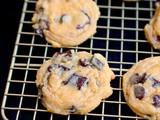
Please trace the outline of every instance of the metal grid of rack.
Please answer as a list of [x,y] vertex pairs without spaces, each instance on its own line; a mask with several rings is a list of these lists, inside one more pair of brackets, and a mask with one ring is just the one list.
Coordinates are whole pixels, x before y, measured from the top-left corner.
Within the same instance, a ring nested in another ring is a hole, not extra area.
[[[68,48],[52,48],[51,45],[46,42],[45,39],[39,36],[33,31],[31,19],[35,9],[36,0],[25,0],[22,13],[13,54],[4,95],[1,109],[1,113],[4,119],[27,120],[33,119],[34,120],[42,119],[53,120],[97,120],[120,120],[131,119],[135,120],[142,119],[134,113],[132,111],[127,105],[123,96],[121,81],[121,76],[135,63],[144,58],[159,55],[159,51],[152,48],[150,44],[146,41],[143,29],[145,24],[149,22],[150,18],[154,14],[155,10],[155,0],[148,0],[136,2],[123,2],[120,0],[94,0],[98,5],[100,9],[101,15],[98,21],[97,33],[91,37],[85,42],[79,46]],[[35,83],[35,79],[36,73],[43,61],[49,59],[55,52],[60,51],[64,51],[71,48],[77,51],[87,51],[91,53],[100,53],[105,56],[108,61],[109,65],[116,75],[116,79],[111,82],[114,92],[108,99],[102,101],[100,105],[97,108],[86,115],[73,115],[63,116],[49,113],[43,106],[37,96],[38,92]]]

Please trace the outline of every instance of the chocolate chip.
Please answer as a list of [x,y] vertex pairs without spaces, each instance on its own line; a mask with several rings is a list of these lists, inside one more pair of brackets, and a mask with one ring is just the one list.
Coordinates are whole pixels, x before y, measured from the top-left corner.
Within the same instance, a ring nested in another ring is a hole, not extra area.
[[79,64],[84,67],[85,67],[91,64],[90,61],[90,60],[83,58],[85,59],[79,59]]
[[153,100],[153,105],[156,107],[160,107],[160,96],[158,95],[154,95]]
[[104,65],[104,63],[99,60],[99,59],[94,56],[93,56],[91,60],[91,63],[95,66],[100,70],[103,69]]
[[77,112],[77,108],[74,106],[72,106],[69,110],[70,113],[74,113]]
[[52,64],[48,67],[47,71],[48,70],[50,73],[53,68],[59,66],[56,64]]
[[79,90],[81,90],[82,87],[87,85],[88,79],[87,78],[82,76],[75,73],[66,81],[61,82],[65,85],[69,84],[74,86],[75,87]]
[[144,73],[142,76],[141,80],[138,82],[143,84],[150,76],[150,74],[148,73]]
[[160,86],[160,81],[158,80],[154,77],[153,76],[151,80],[153,81],[152,87]]
[[145,90],[143,86],[136,85],[134,91],[135,97],[139,99],[139,100],[143,99],[143,98],[145,94]]

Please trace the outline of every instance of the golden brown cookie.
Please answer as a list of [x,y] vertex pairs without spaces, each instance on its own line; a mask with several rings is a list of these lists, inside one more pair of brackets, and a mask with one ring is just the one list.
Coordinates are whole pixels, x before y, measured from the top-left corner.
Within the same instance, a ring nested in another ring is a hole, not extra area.
[[40,68],[37,73],[36,80],[36,84],[39,91],[39,96],[42,100],[42,104],[47,108],[47,110],[53,113],[65,115],[71,114],[86,114],[96,108],[100,103],[102,99],[105,99],[112,95],[113,91],[111,86],[110,85],[110,81],[115,78],[115,76],[111,69],[110,69],[106,60],[102,55],[97,53],[93,54],[93,55],[89,53],[84,51],[75,53],[73,49],[68,51],[64,52],[56,52],[51,59],[48,60],[44,62]]
[[34,23],[33,27],[39,35],[43,36],[44,35],[47,41],[52,44],[53,47],[67,47],[79,45],[85,41],[94,34],[96,33],[97,22],[99,18],[100,14],[99,8],[96,3],[92,0],[39,0],[36,4],[36,10],[32,18],[33,23]]
[[156,49],[160,50],[160,2],[155,2],[156,9],[154,15],[150,20],[149,24],[146,24],[144,28],[145,36],[149,43]]
[[160,73],[160,58],[159,56],[157,57],[153,57],[147,58],[138,62],[131,67],[123,76],[123,90],[125,99],[130,108],[138,115],[146,119],[156,120],[160,120]]

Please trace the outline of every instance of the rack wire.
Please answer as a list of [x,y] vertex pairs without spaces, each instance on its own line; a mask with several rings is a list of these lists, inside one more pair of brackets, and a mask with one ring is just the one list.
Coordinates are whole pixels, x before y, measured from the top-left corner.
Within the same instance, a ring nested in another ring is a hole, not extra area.
[[[153,49],[151,45],[147,42],[145,38],[143,29],[153,15],[155,11],[155,0],[148,0],[136,2],[123,2],[120,0],[94,0],[98,5],[100,9],[101,15],[98,21],[97,26],[97,33],[91,37],[85,42],[79,46],[67,48],[52,48],[51,45],[46,42],[45,39],[39,36],[33,31],[31,19],[35,10],[36,0],[25,0],[22,13],[18,32],[11,63],[6,86],[2,103],[1,112],[3,118],[11,120],[32,120],[30,119],[37,120],[41,119],[52,120],[96,120],[123,120],[130,119],[137,120],[142,119],[134,113],[132,111],[128,106],[125,101],[122,90],[121,79],[122,75],[135,63],[147,57],[155,56],[159,56],[159,51]],[[49,59],[55,52],[60,51],[65,51],[72,48],[78,51],[86,51],[92,53],[100,53],[105,56],[108,61],[109,65],[113,71],[116,75],[116,79],[110,82],[113,89],[113,94],[108,98],[102,101],[100,105],[97,108],[86,115],[72,115],[64,116],[53,114],[47,111],[43,106],[37,96],[38,92],[35,83],[35,79],[36,73],[43,61]]]

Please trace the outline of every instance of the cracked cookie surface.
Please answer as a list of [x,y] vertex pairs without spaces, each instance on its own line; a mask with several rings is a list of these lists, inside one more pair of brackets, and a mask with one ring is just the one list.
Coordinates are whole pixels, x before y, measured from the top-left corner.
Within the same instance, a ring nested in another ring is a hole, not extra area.
[[94,1],[90,0],[39,0],[36,4],[36,10],[32,18],[33,23],[34,23],[33,27],[40,36],[44,35],[47,41],[52,44],[53,47],[69,47],[78,45],[84,42],[85,41],[90,37],[96,33],[97,22],[99,18],[100,14],[99,8],[98,6]]
[[100,103],[102,99],[105,99],[112,95],[113,91],[111,86],[110,85],[111,80],[115,78],[115,76],[112,70],[110,69],[106,60],[102,55],[97,53],[93,54],[93,55],[87,52],[83,51],[79,52],[75,52],[74,50],[68,50],[70,51],[62,52],[56,52],[49,60],[45,61],[37,72],[36,80],[36,84],[39,92],[39,98],[41,99],[42,103],[47,109],[49,111],[53,113],[65,115],[72,114],[86,114],[96,108]]
[[160,73],[160,57],[158,56],[156,57],[152,57],[141,60],[133,65],[123,76],[123,91],[125,99],[130,108],[138,115],[144,118],[154,120],[159,120],[160,118]]

